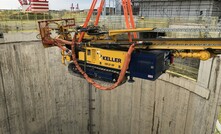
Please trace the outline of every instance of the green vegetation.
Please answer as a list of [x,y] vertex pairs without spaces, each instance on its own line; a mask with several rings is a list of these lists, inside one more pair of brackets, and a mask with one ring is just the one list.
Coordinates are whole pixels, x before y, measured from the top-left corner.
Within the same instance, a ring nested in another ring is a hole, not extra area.
[[85,13],[76,13],[68,11],[62,10],[64,11],[51,11],[48,13],[27,13],[16,10],[3,10],[1,11],[0,12],[0,32],[5,32],[29,31],[35,31],[39,28],[38,27],[37,21],[40,20],[49,19],[68,18],[75,18],[76,24],[83,24],[87,14]]
[[25,13],[21,12],[19,13],[12,14],[7,18],[10,20],[34,20],[38,19],[36,20],[48,19],[52,19],[52,16],[50,14],[38,13],[39,14],[31,13]]
[[16,21],[27,20],[36,20],[49,19],[66,18],[79,18],[79,20],[81,20],[80,18],[85,18],[87,14],[82,12],[80,13],[76,13],[68,11],[51,11],[48,13],[27,13],[16,10],[3,10],[1,11],[0,12],[0,20],[3,21],[7,21],[14,20],[12,21],[18,20]]
[[1,11],[0,14],[0,18],[2,21],[17,20],[29,20],[44,19],[50,19],[54,18],[49,14],[41,13],[27,13],[14,10],[4,10],[6,11]]

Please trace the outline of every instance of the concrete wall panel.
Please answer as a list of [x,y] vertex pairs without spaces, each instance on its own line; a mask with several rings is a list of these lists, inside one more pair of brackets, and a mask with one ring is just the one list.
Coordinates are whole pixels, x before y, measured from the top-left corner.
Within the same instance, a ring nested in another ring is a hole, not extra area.
[[[2,115],[0,119],[2,120],[2,116],[7,119],[6,114],[8,114],[9,122],[1,122],[1,125],[6,127],[0,127],[0,133],[4,134],[7,132],[13,134],[51,134],[88,133],[87,129],[88,113],[88,94],[86,85],[84,80],[73,77],[67,73],[67,68],[60,63],[60,52],[56,48],[48,49],[44,49],[40,42],[27,42],[20,44],[20,43],[1,45],[0,48],[4,48],[4,52],[0,54],[1,72],[0,79],[3,79],[4,88],[0,88],[0,91],[4,90],[7,103],[8,113]],[[6,111],[5,104],[0,106],[0,111]],[[10,125],[10,130],[6,128]],[[2,87],[2,82],[0,82],[0,86]],[[9,130],[5,131],[5,129]]]

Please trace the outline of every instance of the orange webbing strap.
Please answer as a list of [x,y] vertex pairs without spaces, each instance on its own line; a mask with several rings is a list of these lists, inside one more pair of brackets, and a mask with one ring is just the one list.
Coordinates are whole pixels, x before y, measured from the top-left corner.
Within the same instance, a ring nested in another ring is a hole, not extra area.
[[[135,24],[134,20],[132,7],[131,2],[131,0],[127,0],[128,11],[130,16],[130,20],[132,28],[135,29]],[[137,33],[134,32],[133,35],[134,33],[134,38],[137,38]]]
[[105,0],[101,0],[100,5],[98,9],[96,19],[94,23],[94,26],[97,26],[99,22],[100,16],[102,12],[103,8],[104,3],[105,5]]
[[[126,27],[128,29],[130,29],[130,25],[128,15],[128,10],[127,1],[126,0],[122,0],[122,5],[125,19]],[[130,42],[132,42],[132,38],[130,33],[128,33],[128,37]]]
[[114,89],[121,84],[122,80],[123,81],[127,70],[131,59],[131,55],[134,49],[135,49],[135,45],[133,43],[129,48],[127,54],[126,54],[124,63],[119,76],[117,82],[112,85],[108,87],[105,87],[97,83],[86,74],[82,69],[78,63],[77,60],[75,52],[76,39],[76,35],[75,35],[72,42],[57,38],[58,39],[55,39],[57,43],[66,44],[67,44],[71,45],[72,53],[73,62],[78,70],[84,77],[84,78],[96,88],[102,90],[110,90]]

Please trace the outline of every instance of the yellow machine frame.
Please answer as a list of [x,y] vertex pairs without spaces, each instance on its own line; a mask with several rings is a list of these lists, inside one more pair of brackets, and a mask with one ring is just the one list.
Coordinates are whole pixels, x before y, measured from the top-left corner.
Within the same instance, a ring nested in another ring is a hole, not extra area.
[[127,52],[123,51],[108,50],[92,47],[86,47],[86,53],[84,52],[79,52],[79,60],[84,61],[86,60],[88,64],[93,64],[101,66],[103,66],[115,69],[121,69],[123,65],[125,59],[126,53]]

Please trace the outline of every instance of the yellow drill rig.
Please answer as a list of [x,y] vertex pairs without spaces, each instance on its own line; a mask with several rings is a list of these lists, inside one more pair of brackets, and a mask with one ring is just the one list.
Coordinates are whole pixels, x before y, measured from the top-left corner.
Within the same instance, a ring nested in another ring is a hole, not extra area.
[[[39,21],[39,29],[43,45],[46,47],[58,46],[62,51],[62,63],[69,61],[68,68],[70,72],[83,76],[86,80],[97,88],[103,90],[110,90],[115,88],[126,81],[129,77],[129,82],[133,82],[133,77],[150,80],[156,80],[160,75],[166,71],[173,62],[173,57],[192,58],[197,58],[202,60],[206,60],[216,55],[221,53],[221,38],[163,38],[166,34],[163,32],[158,32],[160,29],[152,28],[135,28],[132,22],[130,28],[128,18],[133,22],[130,7],[127,0],[122,1],[127,1],[124,10],[128,10],[130,16],[129,17],[125,14],[127,29],[103,31],[98,25],[99,16],[103,5],[101,3],[96,21],[93,25],[88,25],[94,7],[96,3],[93,3],[85,22],[83,26],[76,26],[75,19],[67,19],[49,20]],[[93,79],[115,83],[109,87],[104,87],[96,83]],[[119,35],[125,35],[126,34],[128,39],[119,38]],[[207,29],[199,29],[203,31]]]

